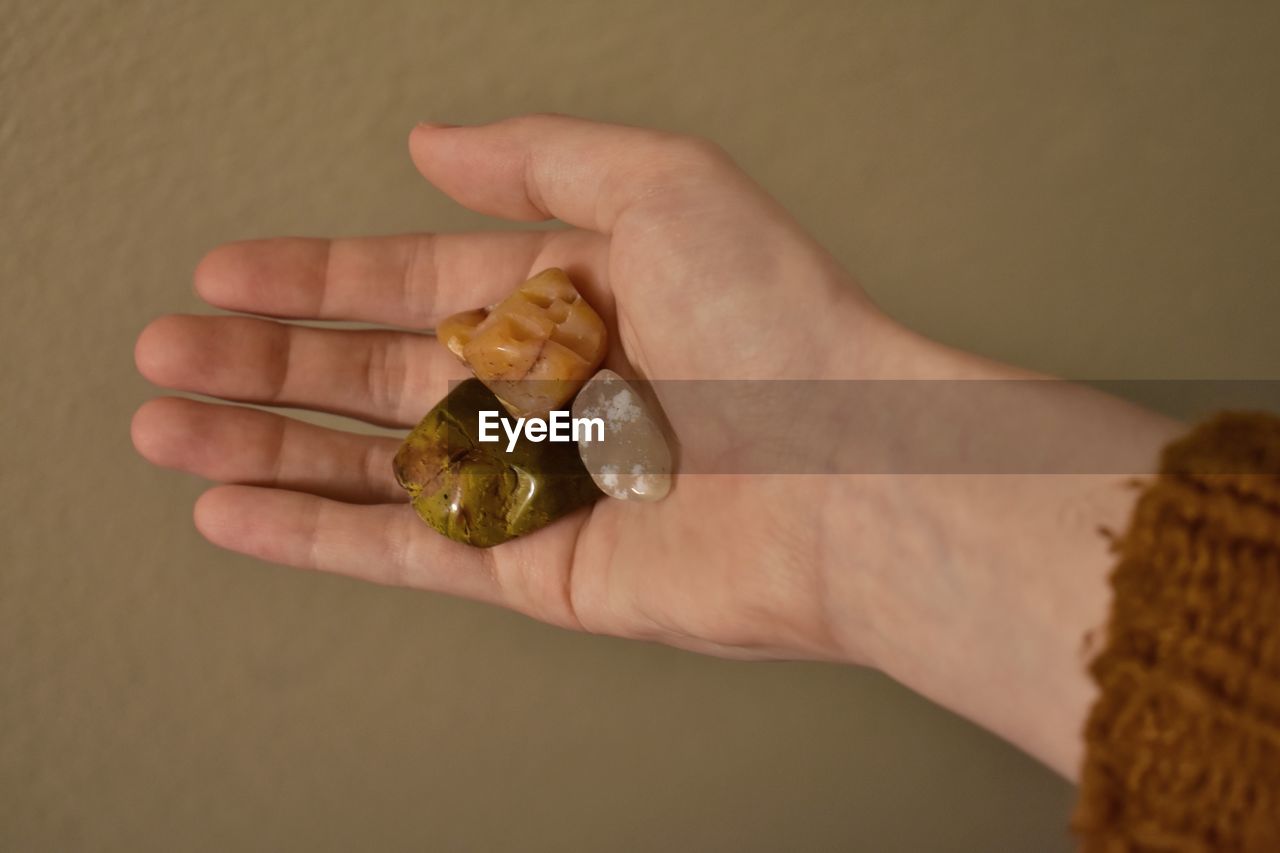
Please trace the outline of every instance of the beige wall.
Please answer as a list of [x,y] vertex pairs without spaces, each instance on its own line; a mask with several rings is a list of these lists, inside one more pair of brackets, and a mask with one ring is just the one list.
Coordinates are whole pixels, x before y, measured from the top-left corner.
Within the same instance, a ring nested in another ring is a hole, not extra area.
[[8,851],[445,850],[1063,850],[1072,790],[1025,757],[874,675],[836,667],[731,664],[652,647],[568,635],[479,606],[276,568],[214,550],[195,534],[188,512],[202,484],[140,462],[127,440],[130,412],[152,392],[132,371],[132,338],[153,314],[199,308],[188,281],[200,253],[222,241],[249,236],[452,229],[482,225],[418,180],[405,154],[405,133],[416,120],[477,121],[530,110],[554,110],[713,135],[809,226],[894,314],[950,342],[1073,377],[1276,376],[1278,363],[1280,176],[1277,161],[1280,20],[1272,4],[943,2],[309,3],[13,3],[0,1],[0,388],[0,849]]

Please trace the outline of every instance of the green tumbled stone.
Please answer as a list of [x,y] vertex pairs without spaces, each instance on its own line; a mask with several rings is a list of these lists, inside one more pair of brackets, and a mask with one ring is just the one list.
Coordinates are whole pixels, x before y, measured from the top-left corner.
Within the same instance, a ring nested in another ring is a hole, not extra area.
[[478,436],[478,412],[489,409],[507,415],[497,397],[476,378],[462,383],[429,412],[407,438],[396,455],[393,468],[398,481],[410,494],[413,508],[424,521],[449,538],[478,547],[493,546],[541,528],[555,520],[595,501],[601,494],[584,468],[575,442],[533,442],[521,435],[514,449],[508,454],[506,436],[500,428],[501,441],[481,443]]

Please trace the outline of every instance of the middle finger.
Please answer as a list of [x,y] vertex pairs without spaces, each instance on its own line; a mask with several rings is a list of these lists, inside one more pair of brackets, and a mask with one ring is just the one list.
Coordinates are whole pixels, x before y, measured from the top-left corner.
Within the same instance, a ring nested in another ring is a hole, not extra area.
[[155,319],[140,335],[135,354],[139,370],[147,379],[163,387],[243,402],[311,409],[353,417],[382,426],[401,427],[414,425],[446,393],[449,380],[466,378],[467,370],[430,336],[391,330],[345,330],[313,328],[247,317],[171,315]]

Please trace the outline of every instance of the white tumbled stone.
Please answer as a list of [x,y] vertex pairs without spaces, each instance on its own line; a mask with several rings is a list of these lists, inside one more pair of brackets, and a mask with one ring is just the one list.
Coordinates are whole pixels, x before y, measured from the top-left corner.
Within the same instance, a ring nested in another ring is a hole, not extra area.
[[623,500],[658,501],[667,495],[671,488],[672,462],[670,450],[657,419],[653,417],[644,401],[629,384],[613,371],[605,369],[598,372],[582,387],[572,405],[573,418],[600,418],[604,423],[604,441],[579,440],[579,450],[584,464],[597,486],[609,496]]

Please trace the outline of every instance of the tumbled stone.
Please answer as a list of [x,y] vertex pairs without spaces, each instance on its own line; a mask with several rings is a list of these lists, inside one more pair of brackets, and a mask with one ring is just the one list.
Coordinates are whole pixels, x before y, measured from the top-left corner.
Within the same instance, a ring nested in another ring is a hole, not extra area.
[[437,337],[456,357],[465,362],[464,348],[476,327],[488,316],[491,308],[482,308],[457,313],[448,317],[441,321],[436,330]]
[[626,500],[657,501],[666,496],[671,488],[672,462],[671,453],[661,427],[637,392],[615,372],[605,369],[596,373],[577,395],[572,408],[573,418],[601,418],[604,423],[604,441],[579,440],[578,446],[584,465],[599,488],[611,497]]
[[529,279],[502,301],[490,307],[462,312],[444,319],[435,332],[445,346],[471,368],[476,377],[498,396],[506,409],[515,416],[542,416],[568,402],[601,363],[606,352],[607,334],[603,321],[579,293],[563,270],[550,267]]
[[431,410],[406,439],[394,458],[395,478],[410,495],[413,508],[424,521],[449,538],[478,547],[493,546],[538,529],[567,514],[596,500],[601,495],[586,472],[574,443],[534,442],[522,436],[509,453],[505,442],[480,442],[478,434],[479,411],[501,409],[497,398],[477,379],[463,382]]

